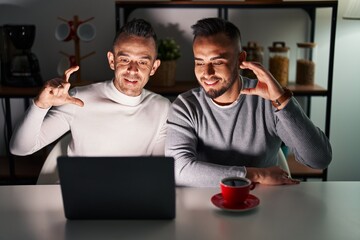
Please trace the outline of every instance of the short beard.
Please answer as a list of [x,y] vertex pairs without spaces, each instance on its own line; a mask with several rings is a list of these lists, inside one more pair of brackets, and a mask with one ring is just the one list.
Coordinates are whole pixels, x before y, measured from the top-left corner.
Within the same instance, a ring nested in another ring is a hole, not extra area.
[[226,85],[222,87],[223,88],[217,90],[213,89],[211,89],[207,91],[203,88],[206,94],[209,98],[214,99],[220,97],[222,95],[232,87],[235,82],[236,82],[237,78],[233,78],[233,80]]
[[210,91],[205,91],[206,94],[209,98],[214,99],[220,96],[226,92],[228,88],[224,87],[218,90],[212,89],[208,90]]

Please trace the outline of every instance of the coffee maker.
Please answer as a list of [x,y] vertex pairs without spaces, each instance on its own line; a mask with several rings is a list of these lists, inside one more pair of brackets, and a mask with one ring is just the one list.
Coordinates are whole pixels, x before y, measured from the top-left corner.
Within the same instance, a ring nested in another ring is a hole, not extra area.
[[19,87],[28,87],[41,86],[43,82],[40,73],[39,63],[37,57],[31,52],[31,48],[34,42],[35,36],[35,25],[4,25],[0,27],[0,47],[1,53],[0,57],[1,65],[1,85]]

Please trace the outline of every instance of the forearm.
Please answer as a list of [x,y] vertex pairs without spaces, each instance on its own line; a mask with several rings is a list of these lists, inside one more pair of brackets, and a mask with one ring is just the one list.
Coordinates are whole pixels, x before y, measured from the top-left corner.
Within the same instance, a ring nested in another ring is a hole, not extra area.
[[64,124],[57,123],[53,123],[51,118],[46,120],[49,109],[44,109],[38,108],[33,102],[29,108],[26,112],[24,117],[18,124],[14,131],[10,141],[10,150],[12,154],[19,155],[28,155],[33,153],[55,140],[64,133],[66,132]]
[[175,176],[177,185],[181,186],[204,187],[218,187],[222,178],[236,176],[241,177],[245,177],[246,171],[244,167],[234,166],[225,166],[198,161],[194,160],[190,158],[185,158],[181,159],[177,158],[175,161]]
[[41,126],[45,116],[49,109],[41,109],[37,107],[33,102],[29,108],[26,112],[24,117],[18,124],[14,131],[10,141],[10,150],[12,154],[19,155],[27,155],[35,152],[38,148],[36,143],[36,139],[39,134]]
[[311,121],[300,108],[300,107],[295,99],[291,100],[285,108],[275,114],[280,118],[277,128],[280,136],[288,147],[289,146],[294,153],[297,160],[302,163],[313,168],[321,169],[326,168],[331,161],[332,157],[332,151],[330,143],[325,134],[317,127]]
[[176,184],[180,186],[207,187],[218,187],[221,179],[230,176],[236,176],[245,177],[246,173],[246,168],[239,166],[230,166],[220,165],[198,160],[196,151],[197,143],[196,137],[190,131],[175,125],[170,124],[168,132],[165,150],[165,155],[174,157],[175,161],[175,174]]

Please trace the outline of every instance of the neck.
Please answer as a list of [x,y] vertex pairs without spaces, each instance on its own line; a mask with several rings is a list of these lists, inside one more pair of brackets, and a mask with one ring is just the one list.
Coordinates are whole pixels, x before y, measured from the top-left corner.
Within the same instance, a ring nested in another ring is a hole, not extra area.
[[215,103],[221,106],[224,106],[229,105],[236,101],[239,98],[241,89],[242,87],[242,83],[240,79],[240,77],[238,77],[238,78],[225,93],[220,96],[216,98],[212,99]]

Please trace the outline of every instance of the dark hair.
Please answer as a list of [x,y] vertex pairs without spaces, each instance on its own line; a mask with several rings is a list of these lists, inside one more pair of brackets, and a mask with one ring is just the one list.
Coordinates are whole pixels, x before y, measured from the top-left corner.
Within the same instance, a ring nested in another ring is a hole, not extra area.
[[232,23],[226,20],[219,18],[203,18],[205,19],[198,20],[196,24],[192,25],[191,27],[193,30],[194,39],[199,36],[211,36],[215,35],[219,33],[223,33],[227,35],[231,40],[238,41],[241,43],[241,37],[240,30]]
[[153,38],[155,42],[156,45],[157,43],[157,36],[151,24],[148,22],[142,19],[136,19],[136,18],[126,23],[120,28],[115,37],[113,43],[113,45],[115,45],[119,38],[120,34],[124,33],[128,35],[132,35],[140,37],[149,38]]

